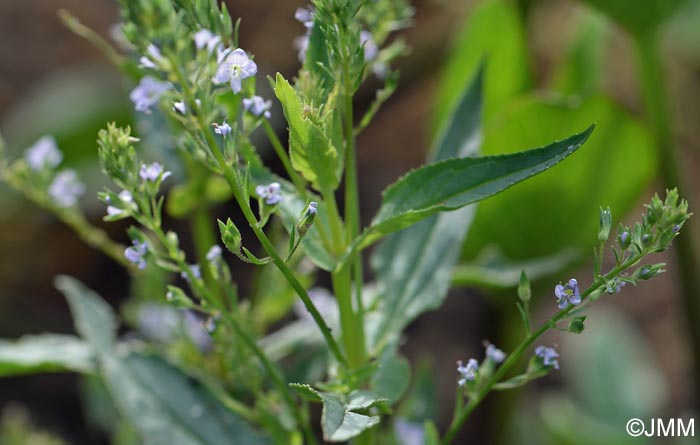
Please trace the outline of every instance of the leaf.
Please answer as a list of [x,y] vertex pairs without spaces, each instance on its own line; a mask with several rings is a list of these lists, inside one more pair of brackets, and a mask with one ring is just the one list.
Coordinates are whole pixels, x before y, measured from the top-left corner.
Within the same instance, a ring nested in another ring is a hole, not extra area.
[[295,391],[306,400],[314,402],[320,402],[323,400],[317,391],[307,384],[294,383],[290,383],[289,386],[291,389]]
[[177,368],[154,356],[148,356],[117,348],[113,346],[116,324],[111,308],[95,293],[74,279],[66,276],[56,278],[56,285],[68,298],[78,331],[87,339],[99,361],[99,370],[106,387],[118,410],[135,430],[144,445],[229,445],[233,436],[240,445],[255,445],[268,444],[267,440],[255,432],[242,420],[218,401],[209,391]]
[[407,174],[385,190],[380,208],[370,225],[351,247],[354,252],[368,246],[383,236],[409,226],[438,212],[458,209],[496,194],[555,165],[576,151],[586,140],[594,129],[593,125],[583,132],[543,147],[509,155],[478,157],[480,158],[455,158],[422,167]]
[[[348,440],[360,434],[364,431],[378,424],[381,419],[377,416],[369,416],[351,411],[351,407],[346,404],[341,395],[326,393],[318,393],[323,400],[322,425],[324,440],[332,442],[340,442]],[[365,399],[361,406],[368,405],[372,399]]]
[[210,392],[173,366],[156,357],[131,353],[127,355],[106,355],[102,356],[103,379],[118,409],[143,440],[144,445],[229,445],[234,437],[238,445],[256,445],[269,443],[264,438],[254,431],[236,415],[223,406]]
[[567,157],[579,148],[585,141],[593,130],[593,125],[583,132],[544,147],[510,155],[450,159],[414,170],[386,189],[384,193],[381,206],[371,225],[371,230],[381,233],[391,233],[438,212],[454,210],[488,197],[553,166]]
[[94,372],[94,356],[90,347],[86,342],[74,336],[54,334],[27,335],[16,341],[8,341],[0,340],[0,376],[9,376],[47,372],[53,372],[72,371],[86,373]]
[[285,117],[288,123],[290,136],[289,142],[290,148],[290,159],[293,166],[307,180],[312,183],[314,188],[321,191],[331,191],[336,189],[339,183],[339,176],[337,175],[338,153],[320,127],[306,116],[305,118],[302,101],[289,83],[278,73],[276,78],[275,93],[282,105]]
[[55,285],[66,297],[70,306],[76,328],[79,334],[92,345],[97,352],[112,349],[116,338],[116,332],[117,326],[114,312],[110,306],[94,292],[72,277],[62,275],[55,278]]
[[530,82],[529,77],[528,54],[525,33],[517,7],[513,2],[497,0],[479,2],[474,8],[459,33],[454,38],[453,47],[449,53],[444,71],[438,83],[439,87],[436,96],[434,122],[437,129],[446,122],[450,111],[459,100],[455,92],[466,90],[480,64],[485,61],[486,65],[484,70],[483,113],[486,118],[490,117],[512,98],[525,91]]
[[396,404],[406,391],[410,382],[410,363],[405,358],[398,355],[391,348],[387,348],[383,353],[379,363],[379,368],[374,374],[371,381],[371,387],[372,391],[381,397],[386,398],[391,406]]
[[326,37],[323,31],[321,22],[315,19],[308,40],[308,46],[306,52],[306,58],[304,62],[304,68],[308,70],[315,75],[316,79],[320,81],[323,87],[327,88],[331,85],[333,81],[328,70],[330,65],[328,58],[328,53]]
[[[456,211],[433,216],[401,232],[395,234],[383,243],[373,254],[372,261],[381,295],[379,313],[378,328],[371,330],[373,338],[369,343],[381,350],[383,342],[390,341],[391,334],[400,332],[407,323],[424,311],[439,306],[447,293],[451,274],[475,210],[473,205]],[[479,70],[468,88],[464,90],[458,103],[443,127],[431,152],[431,159],[441,160],[453,157],[474,156],[478,151],[481,139],[480,117],[481,113],[483,70]],[[395,391],[390,391],[388,399],[398,398]],[[386,383],[374,382],[383,387]]]
[[[503,153],[504,146],[513,151],[528,146],[537,145],[569,133],[593,120],[598,120],[595,133],[586,141],[586,148],[578,153],[575,161],[556,169],[551,169],[492,198],[481,203],[464,246],[463,259],[472,260],[489,244],[499,245],[506,257],[516,260],[536,259],[555,255],[567,246],[586,252],[597,242],[599,206],[609,206],[614,209],[617,218],[621,218],[636,206],[640,197],[656,172],[657,152],[647,129],[626,111],[601,94],[594,95],[582,102],[574,103],[564,97],[558,99],[544,98],[532,93],[512,103],[498,116],[484,126],[484,142],[482,150],[485,154]],[[511,142],[518,141],[514,147]]]
[[642,7],[637,0],[584,0],[584,2],[596,8],[605,13],[616,21],[630,32],[634,34],[641,35],[654,32],[661,24],[683,5],[688,1],[686,0],[645,0]]

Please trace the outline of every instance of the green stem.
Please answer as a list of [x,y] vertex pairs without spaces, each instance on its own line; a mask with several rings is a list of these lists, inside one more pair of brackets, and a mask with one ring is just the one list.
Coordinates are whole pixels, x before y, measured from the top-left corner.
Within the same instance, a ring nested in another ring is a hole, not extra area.
[[80,212],[73,209],[60,208],[56,206],[14,174],[9,166],[3,163],[0,166],[0,179],[38,206],[49,211],[58,217],[61,221],[72,229],[80,238],[84,242],[91,247],[97,249],[133,273],[138,269],[124,257],[124,251],[126,247],[112,240],[105,231],[90,224]]
[[[221,302],[225,302],[224,291],[219,284],[213,275],[210,267],[208,267],[206,256],[209,250],[217,241],[211,216],[207,208],[206,199],[202,199],[193,210],[191,221],[191,230],[197,262],[200,266],[205,284],[209,289],[214,289],[216,294]],[[188,159],[184,162],[188,164],[188,169],[196,190],[195,196],[203,196],[206,192],[205,188],[208,179],[208,175],[207,171],[197,165],[192,165],[191,161]]]
[[[635,36],[641,85],[648,119],[656,140],[660,158],[660,172],[664,186],[668,189],[684,186],[679,164],[679,156],[673,135],[669,103],[666,93],[662,62],[658,46],[658,32],[649,32],[648,34]],[[678,261],[682,302],[685,308],[684,312],[691,346],[691,354],[696,373],[700,373],[700,298],[700,276],[697,272],[700,268],[699,258],[692,230],[683,230],[678,235],[673,248]],[[700,384],[695,384],[695,405],[700,404]]]
[[[236,173],[227,163],[210,129],[204,121],[202,114],[198,113],[196,117],[196,121],[217,163],[248,223],[264,249],[301,299],[307,309],[318,326],[333,355],[342,366],[347,367],[347,361],[343,355],[338,344],[332,335],[330,329],[301,284],[295,277],[294,273],[277,251],[258,224],[257,220],[249,204],[247,191],[243,191]],[[184,75],[175,63],[175,73],[183,89],[184,94],[190,104],[195,103],[195,98]]]
[[[352,95],[346,93],[344,119],[346,144],[345,177],[345,196],[346,238],[350,243],[360,235],[360,218],[359,195],[357,173],[357,159],[354,126]],[[358,366],[362,365],[366,359],[364,323],[364,310],[362,298],[363,280],[363,272],[362,257],[360,253],[355,253],[351,265],[355,289],[355,300],[356,312],[353,312],[354,324],[353,328],[356,345],[358,352]]]
[[105,231],[91,225],[80,213],[72,211],[63,211],[53,210],[63,222],[74,230],[82,240],[90,246],[99,250],[121,265],[130,270],[135,270],[134,265],[129,262],[124,255],[125,246],[111,240]]
[[298,192],[303,196],[306,194],[306,184],[293,167],[285,149],[267,119],[262,119],[262,126],[272,146],[283,165],[287,174],[293,183]]
[[267,254],[282,273],[299,296],[319,328],[336,360],[343,366],[347,366],[347,362],[340,349],[338,344],[332,335],[330,329],[301,284],[295,277],[294,273],[277,251],[260,226],[249,204],[247,193],[242,190],[237,176],[227,163],[211,133],[202,121],[200,116],[200,127],[209,146],[230,188],[250,227],[254,232]]
[[[495,384],[499,382],[521,358],[529,346],[543,334],[558,322],[566,318],[571,312],[580,308],[580,306],[571,306],[560,311],[523,340],[523,341],[508,357],[505,361],[494,373],[491,377],[478,391],[475,396],[469,402],[463,410],[456,411],[460,413],[454,417],[449,428],[442,441],[442,445],[448,445],[452,442],[462,426],[476,408],[490,392]],[[611,279],[639,262],[646,252],[644,252],[630,258],[622,264],[617,266],[604,276],[596,279],[587,290],[580,295],[584,301],[590,294],[606,284]]]
[[345,248],[345,243],[342,220],[339,213],[335,196],[332,190],[326,190],[321,193],[327,209],[332,241],[332,251],[336,256],[342,254]]
[[[188,280],[193,291],[200,299],[209,303],[214,307],[245,345],[261,363],[264,368],[283,397],[290,410],[294,415],[302,429],[308,429],[308,423],[304,415],[300,410],[291,394],[283,376],[279,370],[269,359],[256,342],[231,314],[223,304],[211,291],[204,283],[194,276],[187,264],[180,255],[172,255],[171,260],[175,262],[188,276]],[[151,229],[162,244],[170,251],[170,243],[162,229],[158,226],[154,225]]]

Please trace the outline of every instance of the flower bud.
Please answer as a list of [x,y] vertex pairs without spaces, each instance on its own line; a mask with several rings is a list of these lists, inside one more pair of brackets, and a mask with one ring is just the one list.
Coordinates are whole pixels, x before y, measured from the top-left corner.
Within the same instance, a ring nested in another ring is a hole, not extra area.
[[296,229],[300,237],[304,237],[312,225],[314,221],[317,211],[317,203],[312,200],[305,209],[300,219],[297,224]]
[[604,243],[608,239],[612,225],[612,217],[611,213],[610,208],[602,209],[601,207],[599,217],[599,223],[598,242]]
[[619,246],[624,250],[626,250],[631,244],[632,238],[629,229],[625,228],[623,230],[622,225],[619,230],[618,241]]
[[168,285],[167,287],[166,300],[170,303],[177,307],[182,308],[190,308],[194,306],[194,304],[190,298],[186,294],[183,290],[176,286]]
[[219,219],[218,222],[222,240],[227,249],[231,252],[238,255],[240,253],[242,238],[240,232],[233,222],[229,218],[225,224]]
[[529,302],[531,298],[531,288],[529,280],[524,271],[521,271],[520,280],[517,290],[518,297],[525,303]]

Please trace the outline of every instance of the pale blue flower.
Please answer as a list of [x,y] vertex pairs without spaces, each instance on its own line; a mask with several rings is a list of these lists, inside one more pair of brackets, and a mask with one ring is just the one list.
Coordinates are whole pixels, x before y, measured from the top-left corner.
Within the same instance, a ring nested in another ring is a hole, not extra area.
[[243,49],[238,48],[224,56],[223,55],[216,73],[212,80],[218,84],[229,82],[234,93],[237,94],[242,90],[242,80],[255,76],[257,72],[257,66],[253,60],[251,60]]
[[458,365],[457,370],[461,377],[458,382],[459,386],[464,386],[468,381],[472,381],[476,380],[476,373],[479,367],[478,362],[472,358],[468,362],[465,367],[462,361],[458,361],[457,364]]
[[71,169],[67,169],[58,173],[48,188],[48,193],[54,201],[59,207],[70,207],[76,204],[79,197],[83,195],[85,191],[84,183],[80,182],[75,171]]
[[557,359],[559,355],[553,347],[538,346],[535,350],[535,355],[541,358],[543,363],[545,366],[554,367],[555,369],[559,369],[559,364]]
[[[183,101],[178,101],[173,104],[173,110],[183,115],[187,113],[187,107],[185,102]],[[201,105],[201,101],[199,99],[195,99],[195,102],[198,107]]]
[[295,12],[295,19],[303,24],[305,28],[310,29],[313,27],[313,22],[314,8],[310,6],[306,7],[299,7]]
[[[189,265],[189,270],[192,275],[197,279],[201,279],[202,275],[201,274],[201,270],[200,266],[196,264],[191,264],[193,265]],[[189,274],[185,271],[180,272],[180,276],[188,282],[190,282],[190,279]]]
[[160,179],[164,180],[171,175],[171,171],[165,171],[161,164],[157,162],[155,162],[149,165],[145,164],[145,163],[141,165],[139,174],[141,178],[145,181],[155,182]]
[[63,158],[62,152],[58,148],[56,141],[52,136],[43,136],[30,147],[25,152],[24,156],[31,170],[35,171],[39,171],[45,168],[54,168],[59,165]]
[[115,206],[109,206],[107,207],[106,212],[107,212],[107,216],[112,217],[118,216],[126,214],[126,210]]
[[571,278],[566,285],[559,284],[555,286],[555,295],[557,299],[559,309],[566,309],[570,305],[577,305],[581,303],[581,297],[578,286],[577,281],[578,280]]
[[173,104],[173,110],[179,112],[179,113],[184,115],[186,112],[186,106],[184,101],[178,101]]
[[197,49],[202,49],[206,47],[207,51],[211,52],[216,49],[222,48],[221,37],[215,34],[211,31],[207,29],[201,29],[194,34],[193,38],[195,42]]
[[493,344],[489,344],[486,348],[486,356],[491,359],[495,363],[500,363],[504,361],[506,357],[506,355],[503,351],[499,349]]
[[139,60],[139,67],[154,69],[158,68],[158,64],[163,62],[163,58],[162,54],[157,46],[151,43],[147,49],[148,56],[142,56]]
[[308,214],[313,215],[317,214],[317,209],[318,203],[314,201],[310,201],[308,205],[307,212]]
[[425,445],[425,432],[422,423],[412,422],[398,417],[394,422],[394,431],[397,441],[397,445]]
[[206,255],[206,259],[211,262],[212,262],[221,257],[222,255],[222,248],[218,245],[213,245],[209,250],[207,254]]
[[151,76],[144,76],[136,87],[131,91],[130,96],[131,101],[133,102],[137,111],[150,114],[152,107],[157,104],[161,96],[172,87],[168,83],[160,81]]
[[221,125],[216,123],[212,124],[215,133],[220,135],[225,138],[225,137],[229,136],[232,132],[232,128],[229,124],[224,121]]
[[244,98],[242,102],[245,110],[258,117],[262,115],[268,119],[271,117],[270,110],[272,106],[272,102],[269,100],[265,101],[262,97],[256,95],[251,98]]
[[368,31],[364,30],[360,32],[360,42],[364,49],[365,61],[369,62],[375,59],[378,55],[379,49],[376,43],[374,42],[372,34]]
[[626,231],[621,234],[621,239],[622,243],[627,243],[628,240],[630,235],[629,236],[629,232]]
[[282,201],[283,198],[281,192],[281,188],[280,184],[276,182],[273,182],[267,185],[258,185],[255,189],[256,194],[261,198],[266,200],[264,201],[269,205],[273,205],[277,204]]
[[126,208],[121,207],[121,205],[125,205],[129,206],[133,201],[133,197],[131,193],[127,190],[122,190],[118,195],[120,203],[111,203],[108,197],[109,206],[106,208],[107,214],[109,217],[124,215],[128,212]]
[[134,239],[133,244],[134,245],[127,248],[124,253],[127,260],[134,264],[141,270],[145,268],[147,264],[145,258],[144,258],[148,251],[148,244],[145,242],[140,242]]
[[306,59],[306,55],[308,48],[310,35],[306,34],[294,39],[292,44],[293,48],[297,50],[299,54],[297,54],[299,62],[304,63]]

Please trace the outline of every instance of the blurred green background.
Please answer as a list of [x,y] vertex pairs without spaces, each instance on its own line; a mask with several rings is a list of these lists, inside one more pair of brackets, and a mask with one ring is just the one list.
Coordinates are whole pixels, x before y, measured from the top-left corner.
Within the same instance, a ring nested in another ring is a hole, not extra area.
[[[441,310],[424,315],[409,327],[402,350],[416,366],[412,396],[424,403],[409,410],[412,418],[433,417],[444,429],[452,410],[456,360],[480,355],[485,338],[506,349],[517,342],[520,328],[514,305],[514,281],[523,266],[535,280],[535,319],[544,320],[553,309],[552,285],[571,276],[590,277],[590,253],[597,233],[598,206],[611,206],[616,221],[634,222],[651,194],[669,183],[668,161],[679,166],[675,183],[694,211],[700,185],[700,25],[699,0],[520,0],[416,0],[415,26],[403,33],[413,51],[400,61],[401,86],[359,141],[360,187],[365,218],[373,214],[380,200],[379,192],[399,175],[423,161],[430,139],[481,61],[485,62],[484,154],[511,152],[548,143],[597,123],[597,129],[583,149],[561,165],[481,204],[468,234],[452,292]],[[658,259],[667,262],[669,273],[642,286],[602,300],[588,318],[586,331],[579,336],[551,334],[542,341],[560,345],[562,370],[520,391],[492,396],[465,429],[460,443],[587,444],[656,443],[648,438],[629,439],[623,428],[629,417],[691,417],[698,409],[698,292],[685,292],[677,251]],[[13,158],[43,134],[54,134],[66,155],[66,163],[80,170],[89,190],[81,204],[98,226],[104,210],[94,197],[104,184],[95,162],[95,133],[108,121],[135,123],[128,95],[129,86],[96,50],[62,26],[55,12],[65,7],[106,38],[119,18],[114,0],[3,0],[0,6],[0,128]],[[129,292],[125,273],[104,256],[82,244],[68,229],[0,184],[0,338],[47,331],[73,332],[67,306],[50,284],[57,273],[74,275],[118,306]],[[86,392],[76,376],[56,375],[0,379],[0,445],[101,444],[109,442],[79,402]],[[294,0],[227,0],[232,15],[243,17],[239,41],[256,56],[260,74],[292,76],[299,65],[290,42],[304,30],[293,19],[295,9],[305,3]],[[373,79],[357,96],[358,108],[368,107],[379,83]],[[676,242],[697,246],[697,221],[691,220],[686,238]],[[103,226],[117,239],[125,240],[124,225]],[[154,122],[136,121],[138,130]],[[660,67],[661,78],[648,67]]]

